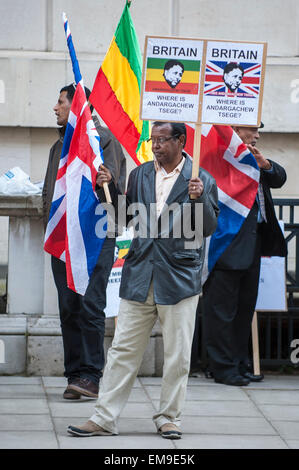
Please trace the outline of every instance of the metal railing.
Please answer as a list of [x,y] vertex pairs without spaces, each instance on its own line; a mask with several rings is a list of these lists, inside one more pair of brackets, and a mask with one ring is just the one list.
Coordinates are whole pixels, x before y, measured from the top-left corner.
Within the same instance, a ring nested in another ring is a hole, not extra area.
[[275,199],[273,200],[277,213],[278,220],[283,220],[284,224],[285,239],[288,247],[288,255],[286,259],[286,276],[287,306],[288,308],[286,312],[259,312],[258,316],[259,320],[259,334],[261,367],[267,367],[292,366],[290,359],[291,353],[291,344],[292,340],[299,337],[299,199]]

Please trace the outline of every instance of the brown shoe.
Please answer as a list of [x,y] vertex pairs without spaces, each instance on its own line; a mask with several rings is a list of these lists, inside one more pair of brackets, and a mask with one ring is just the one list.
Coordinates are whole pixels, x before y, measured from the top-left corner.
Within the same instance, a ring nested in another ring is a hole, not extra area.
[[72,400],[76,400],[80,399],[81,395],[80,393],[76,391],[71,389],[69,384],[65,390],[63,394],[63,398],[65,399]]
[[158,432],[163,438],[170,439],[181,439],[182,433],[176,425],[172,423],[164,423],[166,424],[162,425],[158,431]]
[[112,432],[108,431],[97,425],[97,424],[90,420],[89,419],[86,423],[81,426],[72,426],[70,425],[67,430],[69,433],[75,436],[83,437],[100,436],[110,436],[114,435]]
[[90,380],[86,378],[80,378],[79,380],[75,382],[70,384],[68,387],[69,389],[74,391],[84,396],[95,398],[98,398],[99,386],[95,384]]

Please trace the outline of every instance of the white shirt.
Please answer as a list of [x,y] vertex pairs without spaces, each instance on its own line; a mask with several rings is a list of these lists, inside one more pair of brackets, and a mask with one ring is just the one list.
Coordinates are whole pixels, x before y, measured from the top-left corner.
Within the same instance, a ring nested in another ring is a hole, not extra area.
[[156,160],[154,161],[156,172],[156,206],[157,218],[159,217],[169,195],[173,186],[175,183],[183,167],[185,162],[184,156],[175,169],[168,173],[166,171]]

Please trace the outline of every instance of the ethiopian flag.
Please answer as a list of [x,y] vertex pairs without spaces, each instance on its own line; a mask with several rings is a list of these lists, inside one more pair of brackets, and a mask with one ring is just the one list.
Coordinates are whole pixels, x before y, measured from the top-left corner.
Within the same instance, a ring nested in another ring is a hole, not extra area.
[[142,61],[140,49],[129,9],[131,3],[127,1],[112,41],[97,75],[90,98],[91,103],[111,131],[138,165],[152,159],[151,145],[147,141],[150,136],[150,126],[148,121],[143,121],[139,119],[141,81],[142,77]]
[[145,92],[164,92],[186,94],[198,94],[199,88],[200,61],[188,60],[180,60],[179,63],[185,68],[180,83],[175,88],[171,88],[169,84],[166,81],[163,74],[165,65],[168,59],[156,58],[149,57],[147,60],[145,88]]

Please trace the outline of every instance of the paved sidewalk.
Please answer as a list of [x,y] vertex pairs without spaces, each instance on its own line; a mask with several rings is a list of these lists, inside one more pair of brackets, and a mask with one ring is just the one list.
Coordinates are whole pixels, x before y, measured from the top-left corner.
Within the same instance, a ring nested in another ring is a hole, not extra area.
[[0,449],[9,449],[173,449],[299,449],[299,377],[267,375],[263,382],[244,387],[235,387],[222,385],[204,377],[189,377],[187,397],[182,420],[183,439],[174,441],[166,440],[157,435],[151,418],[157,407],[159,398],[161,378],[146,377],[137,379],[128,402],[121,415],[119,422],[120,435],[111,437],[76,438],[67,434],[66,429],[69,424],[80,424],[86,421],[93,412],[95,400],[81,398],[78,402],[63,400],[62,395],[66,382],[62,377],[36,377],[0,376]]

